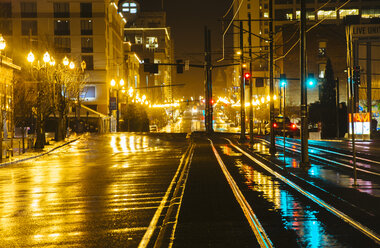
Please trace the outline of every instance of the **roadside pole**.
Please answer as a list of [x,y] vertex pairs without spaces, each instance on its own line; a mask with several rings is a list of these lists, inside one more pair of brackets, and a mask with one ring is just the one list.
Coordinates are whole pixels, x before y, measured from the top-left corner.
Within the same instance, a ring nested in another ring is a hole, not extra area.
[[300,36],[300,73],[301,95],[301,107],[300,111],[301,119],[301,160],[300,167],[309,167],[310,165],[308,151],[308,125],[307,102],[307,98],[306,75],[306,0],[300,0],[301,6],[300,15],[301,13]]
[[354,181],[353,186],[356,187],[358,186],[357,181],[357,174],[356,157],[355,134],[354,116],[355,110],[354,88],[353,77],[353,44],[351,27],[349,24],[346,28],[347,51],[347,55],[348,75],[348,89],[349,97],[347,101],[349,105],[350,112],[349,125],[351,125],[351,132],[352,148]]
[[274,119],[274,103],[273,99],[274,91],[274,80],[273,69],[274,61],[273,40],[273,0],[269,0],[269,40],[270,58],[269,62],[270,78],[269,84],[270,88],[270,97],[272,101],[270,101],[270,147],[269,151],[272,156],[276,155],[275,137],[274,130],[274,126],[273,126],[275,122]]
[[241,50],[240,59],[241,65],[240,84],[240,89],[241,97],[240,95],[241,107],[241,128],[240,141],[243,142],[246,140],[245,133],[245,117],[246,119],[245,112],[245,83],[244,70],[242,66],[243,62],[244,64],[243,39],[243,23],[244,22],[240,21],[240,52]]
[[250,144],[253,144],[253,106],[252,99],[253,89],[252,70],[252,51],[251,46],[252,46],[251,27],[251,15],[252,14],[248,13],[248,29],[249,33],[248,33],[249,53],[249,60],[250,58],[249,65],[250,78],[249,81],[249,104],[250,102],[249,109],[249,130]]

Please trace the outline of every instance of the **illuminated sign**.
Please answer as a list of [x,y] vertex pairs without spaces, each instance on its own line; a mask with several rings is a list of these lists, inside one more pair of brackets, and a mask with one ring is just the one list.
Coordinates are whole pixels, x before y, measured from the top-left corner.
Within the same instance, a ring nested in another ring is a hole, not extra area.
[[364,25],[352,25],[351,28],[351,33],[353,38],[366,37],[376,37],[380,36],[380,25],[378,24],[368,24]]
[[[354,130],[356,135],[369,135],[370,133],[370,113],[354,113]],[[349,116],[349,133],[352,134],[351,115],[350,113]]]

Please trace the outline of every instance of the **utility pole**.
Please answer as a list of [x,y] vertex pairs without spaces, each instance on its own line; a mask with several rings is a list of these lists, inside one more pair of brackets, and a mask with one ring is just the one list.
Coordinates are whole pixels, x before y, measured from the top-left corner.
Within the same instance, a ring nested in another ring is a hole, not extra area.
[[366,44],[367,52],[366,50],[367,56],[366,65],[367,71],[366,75],[367,89],[367,112],[369,113],[370,117],[370,135],[372,139],[373,135],[372,130],[372,93],[371,95],[372,87],[372,55],[371,42],[367,42]]
[[253,144],[253,109],[252,98],[253,90],[252,71],[252,52],[251,45],[252,47],[251,28],[251,15],[252,14],[248,13],[248,27],[249,35],[248,33],[249,52],[249,59],[250,57],[249,68],[250,75],[249,84],[249,100],[250,104],[249,111],[249,126],[250,144]]
[[301,167],[306,167],[310,166],[309,158],[308,153],[308,129],[307,98],[306,75],[306,0],[300,0],[301,6],[300,15],[301,13],[300,34],[300,73],[301,95],[301,110],[300,108],[301,116],[301,164],[300,162]]
[[339,78],[337,78],[336,81],[336,126],[337,134],[337,138],[339,138],[340,134],[340,124],[339,113],[340,99],[340,95],[339,97],[340,91]]
[[274,127],[274,103],[273,99],[274,91],[274,82],[273,67],[274,63],[273,38],[273,0],[269,0],[269,39],[270,45],[269,43],[270,53],[269,67],[270,73],[270,80],[269,84],[270,88],[270,96],[272,99],[272,101],[270,101],[270,147],[269,151],[272,156],[276,154],[275,140]]
[[211,48],[211,31],[212,30],[208,29],[208,44],[207,42],[208,50],[208,75],[209,73],[208,80],[208,84],[209,102],[209,130],[211,134],[213,131],[213,103],[212,84],[212,71]]
[[212,89],[211,74],[212,76],[211,69],[211,38],[210,40],[211,33],[209,29],[208,29],[206,25],[204,30],[205,40],[205,64],[204,68],[205,72],[205,124],[206,132],[209,133],[213,132],[212,121],[213,110],[212,109]]
[[245,133],[245,87],[244,70],[242,65],[244,61],[243,42],[243,23],[244,22],[240,21],[240,52],[241,50],[240,58],[241,66],[240,85],[241,95],[240,99],[241,103],[241,128],[240,141],[243,142],[246,140]]

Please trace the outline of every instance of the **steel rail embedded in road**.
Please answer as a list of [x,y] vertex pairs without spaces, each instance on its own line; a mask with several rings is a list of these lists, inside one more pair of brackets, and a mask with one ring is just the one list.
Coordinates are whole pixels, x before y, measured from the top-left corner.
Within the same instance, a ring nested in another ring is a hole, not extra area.
[[[353,166],[333,160],[329,159],[309,153],[309,157],[311,157],[318,160],[322,160],[326,162],[334,163],[334,164],[338,165],[351,169],[353,169]],[[322,149],[323,148],[317,148],[313,146],[312,150],[313,149],[322,151],[326,153],[330,153],[338,155],[342,155],[350,157],[350,155],[340,153]],[[358,171],[376,176],[380,176],[380,173],[375,172],[362,168],[357,168]],[[287,150],[300,153],[300,149],[286,147]],[[269,143],[268,141],[263,139],[258,139],[267,143],[268,145]],[[359,157],[356,158],[359,160],[366,160]],[[378,162],[370,160],[367,160],[377,164]],[[275,145],[282,148],[284,147],[277,144]],[[288,142],[287,140],[287,143],[291,144],[295,144],[294,143]],[[297,146],[301,146],[299,144],[295,143]],[[310,148],[311,148],[310,144],[309,147]]]
[[236,183],[228,171],[223,161],[215,148],[211,139],[209,139],[212,149],[219,164],[232,190],[234,194],[236,199],[241,207],[251,227],[251,228],[255,235],[260,246],[261,247],[267,247],[265,248],[273,247],[272,243],[261,224],[243,195],[240,190]]
[[347,223],[380,245],[380,235],[358,222],[353,219],[339,210],[335,208],[318,197],[303,189],[299,186],[283,176],[278,173],[260,161],[249,154],[239,147],[233,144],[231,140],[226,139],[231,145],[233,147],[243,154],[251,160],[260,166],[280,180],[297,191],[311,200],[320,206],[327,210]]
[[[317,147],[313,145],[309,145],[309,147],[313,147],[313,149],[321,151],[327,153],[335,154],[340,156],[345,157],[352,158],[352,155],[342,153],[334,151],[328,150],[326,150],[322,148]],[[360,160],[376,164],[380,165],[380,162],[378,161],[373,160],[357,156],[357,159]],[[290,144],[294,144],[298,146],[300,146],[300,144],[294,142],[286,141],[286,142]]]
[[180,163],[176,172],[162,200],[151,221],[148,228],[139,244],[138,248],[146,248],[148,245],[154,232],[157,227],[157,224],[163,210],[167,203],[169,199],[169,196],[178,179],[179,176],[182,169],[186,163],[188,157],[191,156],[192,146],[194,145],[190,144],[186,151],[181,158]]

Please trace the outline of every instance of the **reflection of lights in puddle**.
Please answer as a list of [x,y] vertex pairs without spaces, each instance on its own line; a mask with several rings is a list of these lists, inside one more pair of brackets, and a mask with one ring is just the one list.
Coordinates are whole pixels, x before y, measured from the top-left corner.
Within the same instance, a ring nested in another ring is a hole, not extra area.
[[54,238],[61,236],[60,235],[60,233],[52,233],[54,234],[50,234],[47,236]]
[[241,153],[237,153],[232,150],[231,147],[229,147],[228,145],[224,145],[219,147],[222,149],[223,153],[229,156],[242,156],[242,154]]
[[34,238],[36,239],[40,239],[44,236],[39,234],[38,235],[34,235]]

